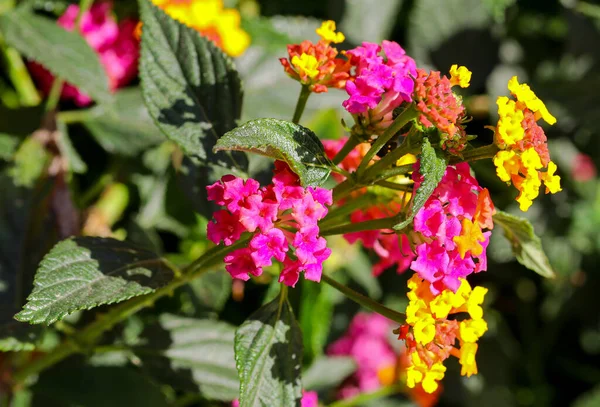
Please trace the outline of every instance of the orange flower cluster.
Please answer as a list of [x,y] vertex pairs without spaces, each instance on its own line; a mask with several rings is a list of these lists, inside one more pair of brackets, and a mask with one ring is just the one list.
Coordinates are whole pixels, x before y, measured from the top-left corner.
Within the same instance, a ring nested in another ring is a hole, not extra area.
[[310,91],[316,93],[327,92],[329,87],[343,89],[347,80],[350,76],[349,72],[351,67],[348,60],[337,57],[338,51],[329,44],[342,42],[345,38],[341,32],[335,32],[336,28],[334,21],[326,21],[316,31],[321,38],[316,44],[306,40],[299,44],[288,45],[288,58],[280,58],[280,61],[288,75],[302,84],[309,86]]

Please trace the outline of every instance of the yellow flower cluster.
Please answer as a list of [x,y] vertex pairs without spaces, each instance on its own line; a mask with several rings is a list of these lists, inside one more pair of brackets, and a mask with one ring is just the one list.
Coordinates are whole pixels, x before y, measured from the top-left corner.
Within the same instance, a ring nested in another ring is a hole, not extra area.
[[512,77],[508,83],[508,88],[516,100],[505,97],[499,97],[497,101],[499,118],[495,131],[495,141],[500,150],[495,156],[493,161],[497,169],[497,175],[503,181],[513,184],[520,192],[517,200],[520,205],[521,210],[526,211],[531,206],[532,202],[539,194],[539,189],[543,182],[546,187],[546,192],[555,193],[561,190],[560,183],[560,177],[555,174],[557,167],[550,159],[545,135],[542,128],[536,123],[540,118],[552,125],[557,121],[549,112],[545,105],[535,94],[527,84],[519,84],[517,77]]
[[212,40],[227,54],[235,57],[241,55],[250,44],[250,36],[240,27],[241,19],[239,12],[234,9],[224,9],[223,0],[152,0],[154,4],[161,8],[169,15],[173,18],[190,27],[195,29]]
[[[449,290],[445,290],[436,296],[431,293],[429,283],[414,275],[408,282],[409,291],[408,295],[409,301],[406,312],[405,338],[410,356],[411,365],[407,368],[407,385],[412,389],[417,383],[421,383],[426,392],[431,393],[437,389],[439,380],[443,378],[446,369],[442,362],[451,355],[457,356],[462,367],[461,374],[468,376],[478,373],[475,358],[477,347],[476,341],[487,331],[487,324],[483,317],[482,305],[487,289],[480,287],[472,288],[465,279],[461,279],[461,285],[455,294]],[[468,313],[471,318],[458,321],[448,319],[449,315],[457,313]],[[458,339],[459,347],[454,347]]]

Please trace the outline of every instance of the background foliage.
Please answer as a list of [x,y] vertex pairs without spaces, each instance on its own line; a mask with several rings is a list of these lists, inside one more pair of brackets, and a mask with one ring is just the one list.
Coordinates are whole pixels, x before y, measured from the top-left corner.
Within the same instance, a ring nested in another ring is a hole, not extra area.
[[[4,69],[0,77],[0,157],[2,161],[0,215],[0,350],[0,405],[28,406],[224,405],[237,396],[239,387],[233,354],[234,329],[275,296],[269,278],[232,285],[230,277],[218,267],[118,325],[93,349],[85,341],[74,344],[81,352],[42,373],[35,384],[10,396],[7,389],[14,367],[37,357],[37,352],[52,351],[61,338],[107,313],[105,305],[83,313],[74,311],[105,303],[100,292],[80,297],[74,285],[72,297],[60,304],[44,303],[20,314],[19,320],[55,321],[59,316],[74,313],[50,328],[19,323],[12,317],[20,311],[33,286],[33,277],[39,261],[58,241],[80,231],[94,213],[102,213],[102,225],[113,234],[164,256],[173,264],[186,265],[206,249],[206,216],[212,212],[198,186],[222,175],[205,154],[213,145],[184,144],[193,159],[184,158],[156,127],[142,101],[159,100],[140,91],[139,83],[110,96],[96,61],[77,35],[53,38],[37,19],[61,14],[68,1],[34,0],[18,2],[22,8],[36,11],[35,15],[11,11],[0,16],[0,27],[4,40],[26,57],[37,59],[74,82],[101,101],[83,116],[68,111],[74,106],[63,106],[55,121],[42,121],[43,105],[15,106],[15,92],[9,84],[11,72]],[[463,95],[477,133],[492,135],[483,128],[494,122],[495,97],[504,92],[506,80],[515,74],[532,86],[559,120],[547,133],[563,182],[563,193],[538,199],[527,215],[540,237],[557,277],[545,280],[514,261],[507,242],[493,234],[488,272],[474,276],[474,282],[491,290],[486,302],[490,331],[481,339],[478,357],[480,374],[465,380],[458,375],[458,363],[449,367],[440,406],[600,406],[600,307],[597,300],[600,287],[600,184],[595,176],[584,181],[576,173],[583,152],[599,165],[600,145],[597,141],[600,85],[600,5],[576,0],[377,0],[310,0],[304,1],[242,0],[227,2],[241,9],[244,28],[252,35],[252,46],[235,63],[244,84],[243,105],[238,80],[225,63],[215,63],[216,79],[228,83],[227,103],[238,105],[219,133],[233,129],[235,122],[266,117],[290,120],[300,86],[285,76],[277,58],[285,55],[285,45],[313,37],[319,19],[335,19],[349,38],[341,47],[350,48],[364,41],[396,40],[422,65],[447,71],[451,64],[467,65],[473,72],[472,83]],[[346,360],[329,360],[323,355],[325,346],[343,334],[358,307],[328,287],[303,281],[289,298],[303,332],[304,389],[318,389],[323,403],[331,402],[337,386],[354,367]],[[370,273],[371,258],[359,249],[333,239],[333,256],[327,263],[345,282],[396,309],[405,304],[405,277],[388,271],[376,280]],[[303,122],[322,138],[339,138],[342,134],[341,91],[310,97]],[[162,286],[160,276],[173,271],[158,260],[139,268],[128,283],[116,282],[113,288],[125,298]],[[184,108],[178,101],[184,94],[201,104],[203,88],[185,82],[191,75],[147,71],[141,66],[142,82],[164,75],[173,81],[164,97],[167,105]],[[512,191],[495,178],[491,161],[474,166],[481,185],[489,188],[498,208],[517,214]],[[257,157],[222,153],[216,160],[234,160],[256,177],[268,171],[268,162]],[[272,325],[277,343],[265,343],[276,352],[294,352],[277,346],[294,327],[293,317]],[[136,1],[118,1],[115,5],[120,16],[137,15]],[[162,129],[175,141],[191,140],[185,123],[175,129]],[[57,134],[53,157],[40,142],[40,133]],[[49,176],[47,167],[58,156],[67,163],[65,172]],[[261,328],[252,324],[269,316],[259,315],[246,322],[242,329],[259,336]],[[146,28],[153,33],[175,29],[158,18]],[[385,406],[406,406],[408,402],[401,395],[387,398]],[[212,45],[189,39],[189,46],[201,52]],[[201,122],[227,112],[215,106]],[[178,55],[188,73],[208,68],[184,65],[190,61]],[[84,238],[64,243],[82,249],[88,246]],[[81,61],[71,60],[67,50],[80,48]],[[48,265],[49,278],[58,279],[61,271]],[[41,49],[30,49],[26,36],[34,38]],[[164,106],[150,106],[151,115],[160,114]],[[98,270],[90,269],[90,284]],[[275,120],[255,126],[277,125]]]

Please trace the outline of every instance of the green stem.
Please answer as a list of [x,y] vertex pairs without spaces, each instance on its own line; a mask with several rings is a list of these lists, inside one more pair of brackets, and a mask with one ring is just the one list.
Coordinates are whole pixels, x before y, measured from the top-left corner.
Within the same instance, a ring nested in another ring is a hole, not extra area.
[[323,274],[321,278],[325,282],[355,302],[364,307],[380,314],[400,324],[404,323],[406,318],[405,314],[400,313],[389,308],[365,296],[338,282],[327,275]]
[[362,175],[369,164],[374,157],[385,145],[388,141],[410,121],[417,117],[417,111],[412,104],[401,113],[385,131],[373,144],[370,150],[365,154],[357,170],[359,177]]
[[298,99],[293,117],[292,122],[298,124],[303,113],[308,99],[311,93],[309,86],[303,84]]
[[377,185],[386,188],[398,191],[408,192],[412,192],[413,190],[413,185],[411,184],[400,184],[392,182],[386,181],[380,181],[375,184]]
[[171,294],[179,287],[188,283],[219,263],[227,253],[244,246],[248,243],[249,239],[245,238],[228,247],[216,246],[206,252],[198,259],[181,271],[177,270],[176,277],[165,286],[149,294],[133,298],[114,307],[81,330],[78,334],[72,336],[56,348],[18,370],[13,377],[15,384],[22,384],[32,375],[37,374],[81,350],[81,346],[92,345],[105,332],[145,307],[152,306],[158,299]]
[[26,106],[36,106],[42,101],[24,62],[20,54],[13,48],[6,45],[3,39],[0,39],[0,48],[7,67],[7,73],[16,91],[20,98],[22,104]]
[[92,109],[84,109],[80,110],[67,111],[58,113],[57,118],[59,120],[66,124],[81,122],[85,121],[95,116],[95,111]]
[[494,144],[481,147],[462,152],[461,157],[453,156],[449,161],[449,165],[457,164],[463,162],[467,162],[485,159],[493,158],[500,149]]
[[413,163],[404,165],[385,170],[378,174],[375,174],[375,178],[371,181],[370,179],[371,183],[377,183],[384,180],[400,175],[405,175],[412,171],[414,167]]
[[328,228],[321,228],[319,234],[325,236],[337,235],[355,232],[373,230],[386,229],[390,229],[399,222],[397,215],[392,217],[390,217],[359,222],[333,226]]
[[352,407],[362,405],[370,401],[378,400],[378,399],[402,392],[404,387],[399,383],[389,385],[385,386],[375,391],[367,393],[363,393],[348,399],[340,400],[333,403],[327,407]]
[[347,178],[346,180],[334,187],[332,191],[333,197],[333,201],[336,202],[350,194],[354,189],[360,188],[360,186],[354,182],[353,178]]
[[359,138],[352,132],[350,136],[340,151],[336,155],[333,159],[333,163],[337,165],[361,142]]
[[374,197],[367,194],[363,194],[355,199],[350,200],[342,205],[336,207],[328,211],[326,218],[319,224],[320,228],[326,228],[331,222],[335,222],[338,218],[349,215],[357,209],[365,206],[372,205],[374,200]]
[[53,82],[46,102],[45,111],[48,112],[55,110],[60,100],[61,93],[63,88],[64,82],[61,78],[55,78]]

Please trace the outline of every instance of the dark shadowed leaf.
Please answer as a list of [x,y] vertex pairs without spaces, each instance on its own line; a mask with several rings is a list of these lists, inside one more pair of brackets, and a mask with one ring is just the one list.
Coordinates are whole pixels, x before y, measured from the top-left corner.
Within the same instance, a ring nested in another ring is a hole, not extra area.
[[240,379],[240,407],[270,406],[275,407],[293,406],[298,405],[302,392],[301,375],[302,353],[302,334],[287,300],[281,296],[261,308],[249,317],[238,329],[235,336],[235,357]]
[[7,43],[15,48],[27,57],[41,64],[57,76],[62,78],[89,94],[92,99],[99,101],[110,101],[111,97],[108,85],[108,79],[96,53],[78,33],[66,31],[55,22],[45,17],[38,16],[24,8],[19,8],[0,16],[0,29]]
[[33,292],[29,296],[23,310],[14,317],[21,321],[25,321],[35,324],[41,323],[50,324],[78,310],[93,308],[100,305],[123,301],[132,297],[146,294],[167,283],[173,278],[173,272],[166,261],[152,252],[129,243],[109,238],[79,237],[65,240],[56,245],[43,259],[35,276]]
[[302,283],[302,299],[299,318],[300,325],[302,329],[305,361],[312,361],[315,357],[319,356],[323,353],[327,340],[332,322],[334,304],[332,292],[333,288],[324,284],[318,284],[305,279]]
[[423,177],[423,181],[415,193],[410,213],[406,220],[394,226],[394,230],[401,230],[410,224],[417,213],[424,205],[435,189],[443,177],[447,166],[447,163],[445,159],[437,155],[436,151],[427,138],[424,138],[423,142],[422,151],[420,158],[420,173]]
[[258,119],[250,121],[239,127],[227,133],[217,142],[215,150],[234,150],[254,152],[262,155],[287,162],[290,167],[300,178],[303,185],[320,185],[325,182],[330,172],[330,167],[333,165],[325,155],[322,143],[311,130],[299,125],[282,120],[274,119]]
[[495,224],[501,226],[504,231],[505,236],[511,244],[515,257],[521,264],[544,277],[549,278],[555,277],[555,273],[550,264],[546,255],[543,250],[540,238],[535,233],[533,227],[527,219],[521,218],[502,211],[497,211],[493,218]]
[[157,324],[147,327],[142,336],[146,343],[134,349],[147,370],[163,383],[168,383],[178,389],[193,392],[201,392],[206,398],[227,401],[237,398],[239,390],[239,381],[236,370],[234,354],[234,343],[235,327],[223,322],[180,317],[164,314],[159,317]]
[[27,296],[31,291],[34,275],[38,262],[59,238],[57,220],[51,208],[52,183],[48,180],[40,180],[33,188],[18,187],[9,176],[3,173],[0,177],[0,187],[4,196],[0,203],[0,351],[33,349],[42,327],[16,321],[13,317],[22,307]]
[[44,398],[33,405],[49,405],[72,406],[99,407],[109,406],[114,407],[130,407],[134,406],[155,407],[164,407],[168,405],[160,388],[138,371],[131,368],[112,366],[60,366],[42,374],[39,380],[33,387],[35,397]]

